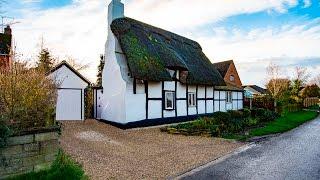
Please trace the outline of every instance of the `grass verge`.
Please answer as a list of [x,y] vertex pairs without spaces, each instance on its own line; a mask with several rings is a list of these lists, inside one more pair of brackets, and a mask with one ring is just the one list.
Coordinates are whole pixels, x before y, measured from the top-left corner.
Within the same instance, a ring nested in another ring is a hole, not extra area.
[[249,134],[249,136],[253,137],[254,136],[262,136],[271,134],[282,133],[290,130],[295,128],[308,121],[312,120],[318,116],[319,115],[315,112],[311,111],[301,111],[297,112],[289,113],[288,114],[276,119],[276,120],[267,124],[263,127],[255,129],[252,129]]
[[18,176],[9,178],[7,179],[11,180],[58,180],[56,179],[65,180],[87,180],[88,178],[85,174],[80,165],[75,162],[68,156],[61,151],[60,151],[56,159],[53,163],[50,169],[41,171],[39,172],[33,172]]

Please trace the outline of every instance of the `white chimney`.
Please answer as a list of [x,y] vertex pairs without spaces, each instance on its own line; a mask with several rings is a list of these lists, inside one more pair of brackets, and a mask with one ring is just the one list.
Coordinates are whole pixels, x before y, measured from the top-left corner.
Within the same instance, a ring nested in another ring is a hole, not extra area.
[[115,20],[115,19],[124,17],[124,4],[120,2],[122,1],[120,0],[112,0],[108,7],[108,22],[109,28],[113,20]]

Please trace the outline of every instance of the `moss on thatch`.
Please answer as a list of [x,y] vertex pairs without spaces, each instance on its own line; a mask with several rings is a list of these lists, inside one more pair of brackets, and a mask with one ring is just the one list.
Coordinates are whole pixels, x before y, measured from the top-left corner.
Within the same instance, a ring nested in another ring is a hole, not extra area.
[[186,83],[190,84],[209,85],[225,85],[224,81],[218,71],[214,68],[209,60],[202,51],[200,45],[196,42],[175,34],[140,22],[129,18],[121,18],[113,21],[111,25],[112,32],[115,34],[119,41],[123,51],[127,59],[129,68],[132,75],[135,78],[143,80],[158,81],[169,81],[173,80],[167,69],[175,70],[188,71],[188,75]]

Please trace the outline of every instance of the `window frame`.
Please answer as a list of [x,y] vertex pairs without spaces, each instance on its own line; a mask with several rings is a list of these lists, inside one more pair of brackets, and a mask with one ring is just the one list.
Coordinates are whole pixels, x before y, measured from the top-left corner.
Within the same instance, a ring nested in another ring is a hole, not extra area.
[[231,91],[226,91],[226,103],[232,103],[233,101],[233,92]]
[[230,75],[230,80],[231,82],[235,82],[235,76],[234,75]]
[[[188,92],[188,107],[197,107],[197,102],[196,104],[197,100],[196,93],[194,92]],[[191,96],[192,99],[190,99]]]
[[[173,91],[164,91],[164,110],[175,110],[175,92]],[[167,104],[168,100],[167,102],[168,98],[167,100],[167,94],[172,94],[172,107],[167,107]]]

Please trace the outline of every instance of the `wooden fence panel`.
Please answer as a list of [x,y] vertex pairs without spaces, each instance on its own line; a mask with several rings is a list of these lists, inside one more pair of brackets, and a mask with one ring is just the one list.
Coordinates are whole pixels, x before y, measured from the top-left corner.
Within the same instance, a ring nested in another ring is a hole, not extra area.
[[313,97],[311,98],[306,98],[303,103],[304,107],[308,107],[316,105],[318,105],[319,102],[320,104],[320,99],[317,97]]

